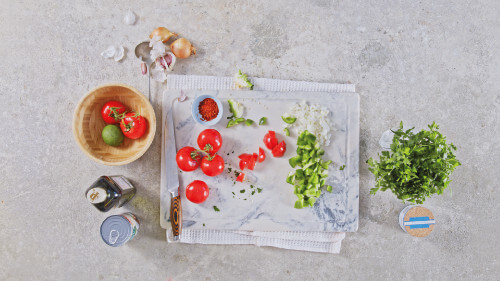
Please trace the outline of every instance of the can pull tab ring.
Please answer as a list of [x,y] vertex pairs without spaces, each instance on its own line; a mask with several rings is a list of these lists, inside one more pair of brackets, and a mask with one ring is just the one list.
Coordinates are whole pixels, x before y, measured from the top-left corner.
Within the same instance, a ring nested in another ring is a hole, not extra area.
[[114,245],[118,239],[119,237],[119,232],[116,230],[111,230],[109,236],[109,243],[112,245]]

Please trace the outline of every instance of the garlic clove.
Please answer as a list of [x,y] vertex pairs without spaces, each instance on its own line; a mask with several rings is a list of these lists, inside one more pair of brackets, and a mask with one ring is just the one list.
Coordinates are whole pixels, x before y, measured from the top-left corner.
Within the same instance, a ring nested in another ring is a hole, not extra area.
[[175,65],[176,60],[176,56],[171,52],[166,52],[164,56],[158,57],[155,61],[156,65],[160,68],[169,72],[173,70],[173,66]]
[[168,72],[172,71],[174,66],[176,62],[176,56],[171,52],[166,52],[165,56],[163,58],[166,63],[167,63],[168,67],[166,69]]
[[124,18],[124,22],[129,25],[134,25],[137,19],[137,17],[135,13],[129,9]]
[[185,101],[187,97],[185,93],[181,90],[181,93],[179,97],[178,96],[178,101],[181,102]]

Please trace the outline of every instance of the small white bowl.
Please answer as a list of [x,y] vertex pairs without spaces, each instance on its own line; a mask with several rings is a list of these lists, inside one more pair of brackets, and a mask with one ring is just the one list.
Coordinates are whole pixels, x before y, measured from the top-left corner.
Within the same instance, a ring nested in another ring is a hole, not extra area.
[[[192,115],[194,120],[199,123],[206,126],[211,126],[215,125],[222,119],[223,111],[223,107],[221,101],[215,97],[210,95],[201,95],[196,98],[193,102],[192,107]],[[199,104],[204,100],[206,99],[209,98],[213,99],[216,103],[219,111],[217,116],[213,119],[209,121],[204,121],[201,116],[199,112]]]

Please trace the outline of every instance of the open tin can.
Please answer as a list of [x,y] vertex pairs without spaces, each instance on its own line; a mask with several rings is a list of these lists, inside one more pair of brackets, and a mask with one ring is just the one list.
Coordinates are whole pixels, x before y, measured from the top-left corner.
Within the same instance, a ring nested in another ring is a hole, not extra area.
[[113,247],[118,247],[123,245],[132,239],[136,235],[140,225],[139,221],[136,216],[131,213],[123,213],[125,214],[111,216],[105,219],[101,225],[100,231],[101,237],[106,244]]

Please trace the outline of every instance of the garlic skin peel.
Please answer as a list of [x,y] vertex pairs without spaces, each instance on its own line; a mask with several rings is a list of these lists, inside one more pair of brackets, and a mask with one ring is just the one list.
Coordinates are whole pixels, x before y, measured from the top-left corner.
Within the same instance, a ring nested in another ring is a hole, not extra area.
[[129,9],[127,13],[125,14],[124,19],[124,23],[128,25],[134,25],[137,19],[137,17],[135,13]]
[[123,46],[115,46],[111,45],[105,50],[101,53],[101,56],[107,59],[111,59],[112,58],[117,62],[123,59],[125,54],[125,50]]
[[108,48],[101,53],[101,56],[107,59],[114,57],[114,56],[117,51],[115,47],[116,46],[109,46]]

